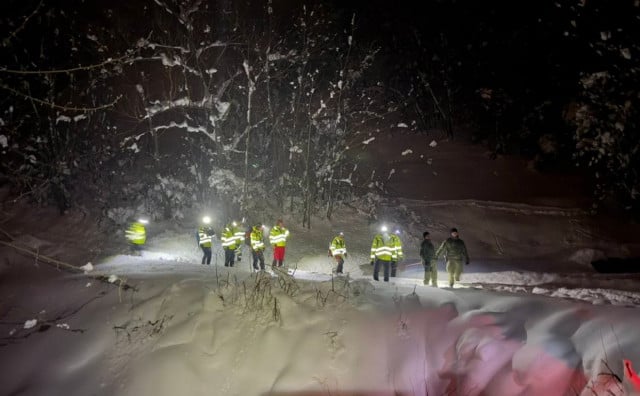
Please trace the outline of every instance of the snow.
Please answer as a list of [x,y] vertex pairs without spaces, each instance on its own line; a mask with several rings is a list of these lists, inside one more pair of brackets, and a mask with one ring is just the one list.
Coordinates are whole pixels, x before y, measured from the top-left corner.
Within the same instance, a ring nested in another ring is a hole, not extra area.
[[[490,199],[493,178],[481,175],[483,156],[457,155],[467,160],[448,163],[440,151],[450,148],[445,141],[434,151],[422,142],[408,147],[418,155],[429,149],[444,180],[451,177],[448,165],[466,164],[481,176],[484,190],[469,198],[426,199],[416,176],[409,173],[400,197],[383,197],[373,193],[345,208],[337,208],[331,221],[313,217],[311,230],[297,226],[295,219],[278,213],[292,231],[284,261],[291,273],[270,268],[264,273],[251,272],[246,245],[243,260],[231,268],[222,266],[222,248],[214,241],[212,266],[200,265],[201,253],[193,234],[201,214],[196,209],[181,221],[151,222],[147,245],[140,255],[131,255],[120,233],[110,235],[88,225],[82,212],[48,216],[38,207],[19,212],[6,205],[4,226],[15,234],[15,243],[51,257],[79,256],[80,269],[89,272],[67,273],[2,246],[0,269],[0,378],[2,393],[28,395],[282,395],[286,394],[433,395],[634,395],[623,369],[623,359],[639,363],[640,276],[632,274],[597,274],[589,264],[596,258],[639,255],[638,227],[597,221],[584,210],[543,195],[511,202]],[[435,245],[446,238],[451,226],[457,227],[470,252],[471,262],[454,288],[449,288],[442,260],[438,262],[438,288],[422,285],[423,269],[417,253],[422,231],[429,230]],[[391,282],[373,282],[369,262],[370,243],[381,221],[402,229],[405,257]],[[392,146],[380,140],[394,166],[378,170],[401,181],[410,165],[427,169],[426,163],[399,154],[407,142]],[[335,263],[327,254],[327,245],[338,230],[344,232],[349,253],[343,277],[331,274]],[[209,183],[226,192],[238,191],[242,181],[227,170],[209,174]],[[101,239],[113,240],[98,258],[77,254]],[[458,186],[425,183],[426,193],[456,195]],[[517,174],[519,195],[536,175]],[[36,225],[31,232],[20,224],[30,219]],[[375,206],[377,221],[369,220],[370,206]],[[172,182],[160,180],[171,195]],[[535,183],[537,193],[544,194],[544,185]],[[106,216],[127,217],[126,210]],[[269,264],[271,248],[264,254]]]
[[[246,257],[233,268],[223,268],[221,246],[215,245],[213,266],[199,265],[200,254],[190,229],[161,226],[166,231],[150,235],[148,248],[139,256],[117,254],[100,261],[91,276],[102,275],[117,286],[89,285],[75,274],[62,277],[67,290],[46,286],[52,300],[84,301],[90,296],[107,293],[74,316],[53,321],[56,315],[26,321],[22,329],[6,329],[11,339],[24,341],[7,344],[1,358],[4,388],[9,392],[22,388],[21,394],[81,394],[138,395],[210,394],[235,395],[298,393],[341,394],[447,394],[456,385],[466,395],[564,395],[577,388],[584,395],[631,394],[619,391],[629,383],[603,382],[600,374],[614,370],[622,378],[622,359],[640,360],[636,329],[640,326],[640,295],[637,291],[638,279],[590,274],[568,276],[559,272],[509,271],[482,272],[482,254],[477,247],[471,253],[479,258],[466,268],[462,285],[453,289],[427,287],[421,284],[422,269],[416,258],[416,240],[405,238],[406,259],[400,266],[400,276],[388,283],[372,281],[367,273],[368,249],[374,229],[354,211],[342,210],[333,222],[317,220],[312,231],[293,226],[285,261],[294,275],[270,270],[265,274],[250,272]],[[326,255],[326,245],[336,230],[344,230],[349,250],[344,277],[331,276],[332,262]],[[136,286],[136,291],[121,291],[120,280]],[[37,332],[46,323],[61,331]],[[447,279],[440,262],[440,286]],[[497,216],[511,216],[513,212],[496,210]],[[15,354],[34,347],[39,353]],[[543,210],[530,210],[531,219]],[[496,285],[511,285],[509,289],[492,288]],[[551,210],[554,218],[567,218]],[[445,219],[431,217],[436,224]]]
[[29,329],[34,328],[37,324],[37,319],[33,319],[25,321],[24,325],[24,329]]

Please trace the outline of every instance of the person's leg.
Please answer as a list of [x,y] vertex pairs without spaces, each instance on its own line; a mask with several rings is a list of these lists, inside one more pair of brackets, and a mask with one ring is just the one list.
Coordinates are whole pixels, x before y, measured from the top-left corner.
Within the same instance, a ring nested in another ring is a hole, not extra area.
[[384,275],[384,281],[387,282],[389,281],[390,263],[389,261],[383,261]]
[[336,272],[340,274],[344,273],[343,272],[343,268],[344,260],[341,256],[338,259],[338,263]]
[[203,253],[203,258],[202,256],[201,264],[203,265],[205,264],[206,256],[206,250],[204,246],[200,246]]
[[454,273],[454,263],[450,262],[452,261],[447,261],[446,266],[446,271],[448,272],[449,278],[449,287],[453,288],[455,278]]
[[225,257],[225,264],[224,262],[225,267],[229,267],[230,265],[231,260],[230,255],[230,249],[224,249]]
[[422,262],[424,271],[424,276],[423,283],[424,285],[428,285],[430,278],[430,274],[431,274],[430,270],[430,266],[423,260]]
[[378,276],[381,262],[381,260],[375,258],[374,264],[373,275],[373,279],[376,281],[380,280]]
[[263,272],[265,269],[265,264],[264,253],[261,249],[258,253],[258,256],[260,264],[260,268]]
[[235,262],[235,250],[229,250],[230,256],[230,267],[233,267]]
[[392,261],[390,262],[391,270],[391,277],[396,277],[397,263],[397,261]]
[[463,270],[463,265],[462,261],[457,261],[455,266],[454,275],[456,281],[459,282],[460,282],[461,275]]
[[206,264],[209,265],[211,264],[212,255],[212,251],[211,247],[206,247],[205,250],[206,260]]
[[434,259],[431,263],[430,267],[431,277],[432,286],[437,287],[438,287],[437,280],[437,261],[435,260]]
[[258,252],[254,250],[252,250],[252,258],[253,260],[252,265],[254,270],[258,270]]
[[285,248],[281,246],[276,246],[274,249],[274,265],[281,267],[283,266],[284,254],[284,250]]

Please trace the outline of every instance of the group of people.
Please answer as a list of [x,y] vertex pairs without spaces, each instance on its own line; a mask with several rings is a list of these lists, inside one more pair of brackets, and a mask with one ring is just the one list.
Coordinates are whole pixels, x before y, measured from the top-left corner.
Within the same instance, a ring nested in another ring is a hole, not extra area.
[[[451,228],[449,237],[435,249],[428,231],[424,231],[420,249],[420,255],[424,269],[424,285],[431,285],[437,287],[437,260],[441,257],[445,258],[450,287],[460,280],[464,265],[469,265],[469,258],[465,243],[460,237],[457,228]],[[265,227],[261,224],[255,225],[247,230],[234,221],[227,224],[221,233],[221,244],[224,251],[224,266],[233,267],[236,260],[241,261],[243,244],[249,245],[252,255],[254,271],[265,270],[264,252],[266,247],[264,236]],[[382,268],[384,282],[396,276],[398,261],[403,259],[403,245],[399,237],[400,231],[390,232],[386,226],[382,226],[380,232],[373,239],[370,255],[370,263],[373,267],[373,279],[379,282],[379,273]],[[269,242],[273,248],[272,267],[283,267],[286,246],[290,233],[280,218],[269,232]],[[216,234],[210,224],[210,218],[204,217],[197,233],[197,242],[203,252],[201,264],[211,265],[212,243]],[[339,232],[332,240],[329,246],[328,256],[336,261],[335,273],[342,274],[344,270],[344,263],[348,253],[343,232]],[[146,240],[145,220],[138,220],[130,225],[126,235],[136,252],[140,251]]]
[[[240,225],[234,221],[227,224],[221,233],[220,239],[222,247],[224,251],[224,265],[227,267],[233,267],[236,260],[241,261],[243,244],[249,245],[252,255],[254,271],[265,270],[265,265],[264,252],[266,245],[264,242],[264,231],[265,227],[261,224],[253,226],[250,230],[246,230]],[[269,232],[269,241],[273,248],[273,259],[272,266],[277,267],[282,267],[284,262],[286,243],[290,234],[289,230],[285,227],[282,219],[278,219],[276,224]],[[210,224],[210,218],[204,217],[198,232],[198,243],[203,252],[201,264],[211,265],[211,253],[212,241],[216,234]]]
[[[423,234],[423,239],[420,246],[420,254],[424,270],[424,285],[431,285],[437,288],[437,259],[444,256],[446,262],[446,270],[449,275],[449,286],[453,287],[454,283],[459,281],[465,264],[469,264],[469,258],[465,243],[460,237],[457,228],[451,228],[449,236],[436,250],[430,238],[430,234],[427,230]],[[379,282],[379,273],[382,268],[384,281],[389,281],[389,277],[396,277],[398,262],[404,258],[402,243],[399,230],[391,233],[386,226],[382,226],[381,231],[373,239],[370,256],[370,263],[373,267],[373,279]],[[339,232],[331,242],[328,255],[334,258],[337,264],[335,272],[339,274],[343,273],[344,259],[348,256],[343,232]]]
[[423,239],[420,249],[420,254],[425,271],[424,278],[424,284],[428,285],[431,280],[432,286],[437,287],[437,259],[444,256],[446,264],[445,268],[449,276],[449,287],[453,287],[455,282],[459,282],[463,269],[464,265],[468,265],[470,261],[466,246],[464,242],[459,236],[457,228],[451,228],[449,237],[441,243],[436,251],[430,239],[430,234],[427,230],[423,234]]

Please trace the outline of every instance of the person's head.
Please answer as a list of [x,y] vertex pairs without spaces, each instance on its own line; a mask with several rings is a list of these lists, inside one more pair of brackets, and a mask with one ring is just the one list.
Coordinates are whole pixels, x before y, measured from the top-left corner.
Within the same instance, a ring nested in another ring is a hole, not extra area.
[[338,234],[338,237],[343,238],[344,238],[344,232],[340,231]]
[[451,236],[455,238],[457,238],[459,235],[457,228],[451,228],[450,233]]
[[258,224],[254,226],[253,229],[253,230],[257,232],[258,231],[262,230],[263,226],[262,224]]
[[426,232],[423,232],[423,239],[429,239],[430,237],[430,233],[428,231],[424,231]]
[[276,222],[276,225],[279,227],[283,227],[284,225],[284,223],[282,219],[278,219]]

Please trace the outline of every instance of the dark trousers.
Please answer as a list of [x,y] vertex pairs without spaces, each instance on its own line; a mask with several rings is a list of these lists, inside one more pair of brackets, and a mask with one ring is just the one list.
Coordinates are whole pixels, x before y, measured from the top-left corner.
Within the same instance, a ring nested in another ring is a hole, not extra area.
[[397,267],[397,261],[391,261],[390,264],[390,276],[392,277],[396,277]]
[[[264,251],[261,250],[257,251],[253,251],[252,249],[253,263],[253,268],[256,270],[260,269],[263,270],[265,269]],[[259,268],[258,266],[258,262],[260,266]]]
[[225,248],[224,250],[225,254],[225,264],[224,262],[225,267],[232,267],[234,266],[235,254],[235,250]]
[[343,273],[344,258],[341,256],[337,256],[336,258],[337,264],[336,273],[340,274]]
[[130,244],[133,255],[141,256],[142,254],[143,248],[144,250],[143,245],[137,244],[132,244],[134,243]]
[[201,264],[205,264],[209,265],[211,264],[212,252],[211,247],[200,246],[203,252],[203,256],[202,259]]
[[389,277],[390,261],[380,260],[382,259],[376,259],[374,265],[373,279],[377,281],[379,280],[378,277],[379,269],[382,264],[383,268],[384,281],[387,282],[389,281]]

